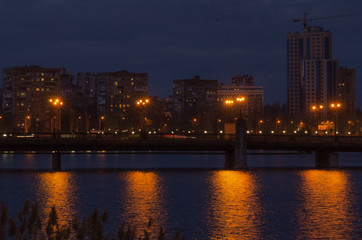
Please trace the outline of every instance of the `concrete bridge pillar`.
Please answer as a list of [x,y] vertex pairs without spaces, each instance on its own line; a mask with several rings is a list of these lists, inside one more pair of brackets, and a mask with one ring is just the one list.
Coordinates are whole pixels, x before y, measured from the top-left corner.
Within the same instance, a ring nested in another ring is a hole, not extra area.
[[338,167],[339,163],[338,158],[338,153],[332,152],[317,151],[316,153],[315,151],[315,164],[316,168],[333,168]]
[[234,150],[227,150],[225,153],[225,160],[224,167],[227,169],[234,169],[235,163],[235,154]]
[[246,128],[246,124],[245,120],[241,117],[240,117],[237,122],[236,128],[235,139],[235,168],[239,169],[243,168],[247,168],[247,143]]
[[57,151],[53,151],[52,154],[52,170],[60,170],[61,168],[61,154],[60,152],[56,150]]
[[235,142],[234,152],[230,151],[227,151],[225,155],[225,168],[230,169],[238,169],[247,168],[247,142],[246,133],[245,128],[246,130],[246,124],[244,119],[243,118],[239,118],[236,125]]

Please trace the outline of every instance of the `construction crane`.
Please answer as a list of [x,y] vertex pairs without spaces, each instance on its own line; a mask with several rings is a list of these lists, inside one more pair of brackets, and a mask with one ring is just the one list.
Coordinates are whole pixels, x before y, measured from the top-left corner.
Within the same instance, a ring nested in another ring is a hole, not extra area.
[[311,21],[323,19],[338,18],[353,16],[357,16],[359,14],[353,14],[339,15],[324,17],[307,18],[308,13],[306,13],[308,12],[304,13],[304,18],[302,19],[293,19],[294,24],[296,22],[300,22],[300,21],[304,22],[304,28],[308,27],[307,26],[307,22],[311,22]]

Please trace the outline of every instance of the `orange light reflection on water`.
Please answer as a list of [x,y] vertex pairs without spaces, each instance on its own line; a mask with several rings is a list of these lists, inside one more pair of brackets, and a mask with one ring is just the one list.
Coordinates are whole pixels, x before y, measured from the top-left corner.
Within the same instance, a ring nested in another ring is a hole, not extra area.
[[126,225],[130,224],[140,230],[145,228],[150,218],[154,219],[154,225],[153,225],[157,232],[159,226],[164,226],[167,213],[163,208],[164,204],[163,195],[164,191],[162,187],[162,182],[160,176],[153,172],[143,172],[139,171],[135,172],[130,172],[121,175],[125,182],[125,189],[120,189],[125,198],[125,212],[122,218],[127,220]]
[[24,162],[26,167],[29,168],[34,168],[36,160],[35,162],[35,154],[25,154]]
[[334,171],[312,170],[302,171],[302,184],[301,188],[302,206],[298,212],[299,218],[300,232],[299,236],[303,239],[350,239],[349,234],[351,233],[354,217],[349,210],[352,206],[352,201],[350,192],[352,188],[351,183],[348,178],[348,174],[344,171]]
[[212,239],[221,239],[222,237],[225,239],[261,239],[260,226],[261,207],[259,197],[257,196],[258,190],[258,185],[254,176],[250,173],[237,171],[215,171],[211,177],[211,183],[212,187],[211,191],[209,224],[212,226]]
[[49,173],[43,173],[39,174],[39,187],[37,193],[40,205],[39,205],[42,216],[44,221],[46,221],[50,212],[52,206],[55,206],[58,214],[58,220],[61,225],[65,224],[70,222],[71,220],[77,213],[75,209],[76,199],[75,193],[77,186],[75,183],[74,177],[71,173],[63,172],[53,172]]

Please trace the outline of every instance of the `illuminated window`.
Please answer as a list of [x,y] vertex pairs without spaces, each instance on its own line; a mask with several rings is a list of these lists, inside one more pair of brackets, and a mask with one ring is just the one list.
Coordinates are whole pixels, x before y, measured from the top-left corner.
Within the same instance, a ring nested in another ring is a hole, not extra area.
[[36,88],[36,91],[40,91],[40,89],[38,88]]

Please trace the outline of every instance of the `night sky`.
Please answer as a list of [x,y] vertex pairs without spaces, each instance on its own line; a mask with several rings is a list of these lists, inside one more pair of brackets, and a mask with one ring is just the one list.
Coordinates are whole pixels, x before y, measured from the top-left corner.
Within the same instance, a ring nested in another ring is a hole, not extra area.
[[0,0],[0,24],[1,28],[0,47],[0,68],[27,65],[39,65],[45,67],[65,67],[73,73],[82,72],[100,72],[126,70],[133,72],[147,72],[149,76],[149,95],[166,96],[172,94],[172,80],[200,75],[204,79],[214,79],[229,84],[233,75],[252,74],[255,78],[255,85],[264,85],[266,102],[286,102],[286,34],[303,30],[303,22],[293,23],[293,18],[303,18],[303,13],[308,12],[310,17],[321,17],[348,14],[360,14],[355,16],[314,21],[312,24],[319,25],[333,33],[333,57],[340,65],[357,69],[357,103],[362,109],[362,96],[358,96],[362,89],[362,63],[362,0],[356,0]]

